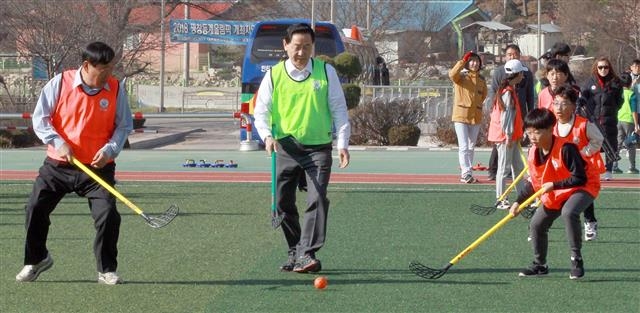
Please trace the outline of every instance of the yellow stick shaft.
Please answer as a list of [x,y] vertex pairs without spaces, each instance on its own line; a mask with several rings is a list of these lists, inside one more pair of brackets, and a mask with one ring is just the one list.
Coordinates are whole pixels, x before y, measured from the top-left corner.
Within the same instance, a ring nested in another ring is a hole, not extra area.
[[76,159],[72,157],[71,160],[74,165],[75,165],[92,178],[116,197],[134,211],[139,214],[143,214],[143,211],[130,201],[123,195],[105,181],[86,166],[82,163]]
[[[448,263],[455,264],[473,250],[494,233],[508,222],[516,216],[511,214],[507,214],[504,218],[497,223],[461,252],[456,256]],[[522,210],[542,194],[544,190],[540,189],[534,194],[518,206],[518,213]]]

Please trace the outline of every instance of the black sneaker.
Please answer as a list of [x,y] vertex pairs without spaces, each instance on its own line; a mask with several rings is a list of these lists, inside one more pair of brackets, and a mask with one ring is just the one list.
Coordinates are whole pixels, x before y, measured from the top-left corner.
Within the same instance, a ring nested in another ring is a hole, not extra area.
[[519,273],[519,277],[533,277],[547,275],[548,273],[548,266],[546,265],[541,265],[534,263],[528,268],[523,270]]
[[287,261],[280,266],[280,271],[286,272],[290,272],[293,271],[296,262],[295,261],[295,252],[290,252],[288,256],[288,257]]
[[309,255],[304,255],[306,256],[301,257],[296,263],[294,268],[293,269],[294,272],[301,273],[305,273],[309,272],[313,273],[318,272],[320,271],[322,267],[320,261]]
[[583,258],[578,258],[572,257],[571,260],[572,267],[569,278],[573,280],[579,279],[584,276]]
[[615,174],[622,174],[623,172],[622,170],[616,167],[617,168],[613,168],[612,172]]

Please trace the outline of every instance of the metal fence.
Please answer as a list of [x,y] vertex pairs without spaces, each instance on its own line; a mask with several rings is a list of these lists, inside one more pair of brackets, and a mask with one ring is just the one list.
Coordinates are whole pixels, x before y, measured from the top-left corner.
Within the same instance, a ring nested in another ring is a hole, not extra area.
[[426,114],[423,122],[428,123],[434,122],[438,119],[442,117],[450,116],[453,103],[453,86],[380,86],[366,85],[362,87],[360,102],[359,105],[364,105],[375,100],[384,100],[388,101],[401,99],[416,101],[421,104]]

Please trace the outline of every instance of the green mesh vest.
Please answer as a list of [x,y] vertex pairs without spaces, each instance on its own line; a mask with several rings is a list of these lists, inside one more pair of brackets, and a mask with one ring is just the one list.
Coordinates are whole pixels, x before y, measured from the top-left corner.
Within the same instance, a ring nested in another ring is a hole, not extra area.
[[633,93],[633,91],[629,89],[624,89],[623,92],[623,103],[621,107],[618,112],[617,116],[619,121],[620,121],[633,124],[634,122],[631,110],[630,102],[631,96]]
[[318,60],[310,59],[312,63],[312,73],[304,80],[299,82],[291,79],[285,69],[284,62],[279,63],[271,68],[271,78],[273,86],[271,123],[274,138],[279,139],[289,136],[294,136],[301,144],[310,145],[326,144],[332,142],[332,122],[328,99],[328,81],[324,62]]

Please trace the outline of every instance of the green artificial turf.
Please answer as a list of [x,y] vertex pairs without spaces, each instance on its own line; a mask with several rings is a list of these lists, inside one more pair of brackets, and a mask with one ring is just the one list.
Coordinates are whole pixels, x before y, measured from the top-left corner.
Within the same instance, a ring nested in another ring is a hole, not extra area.
[[[165,228],[153,229],[124,205],[118,205],[123,218],[119,248],[119,273],[127,283],[117,286],[98,285],[92,248],[94,232],[86,201],[72,194],[65,198],[53,214],[48,246],[55,261],[55,265],[34,283],[16,283],[14,277],[22,266],[24,234],[24,204],[31,189],[31,182],[1,181],[0,186],[0,307],[2,312],[356,312],[637,312],[640,305],[640,258],[638,189],[605,189],[596,203],[596,214],[600,223],[598,240],[583,245],[586,275],[581,281],[569,280],[569,253],[561,220],[557,220],[550,232],[549,262],[550,274],[545,278],[521,279],[516,274],[532,261],[532,252],[527,239],[527,221],[520,217],[513,220],[456,264],[439,280],[425,280],[409,271],[408,264],[414,260],[435,268],[442,267],[504,216],[504,210],[489,216],[476,216],[468,210],[471,204],[491,205],[494,197],[493,186],[334,184],[330,187],[331,205],[326,246],[316,255],[323,263],[323,274],[330,282],[325,291],[313,288],[314,274],[280,273],[277,268],[286,258],[286,247],[281,231],[272,229],[270,223],[270,189],[268,184],[122,182],[117,188],[150,215],[161,213],[173,202],[181,208],[181,214]],[[299,202],[303,206],[305,196],[301,192]]]

